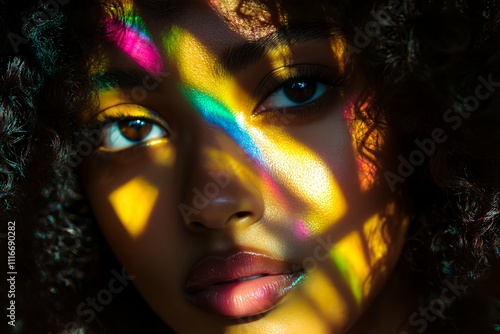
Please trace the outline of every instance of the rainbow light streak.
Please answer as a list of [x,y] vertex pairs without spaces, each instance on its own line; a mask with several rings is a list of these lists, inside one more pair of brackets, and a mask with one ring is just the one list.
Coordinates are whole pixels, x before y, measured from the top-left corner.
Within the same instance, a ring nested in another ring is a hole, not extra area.
[[141,19],[127,17],[123,22],[125,25],[123,29],[116,29],[121,26],[110,18],[106,23],[109,32],[108,39],[114,43],[123,51],[131,57],[134,61],[148,72],[155,75],[159,74],[163,69],[163,64],[160,52],[146,32],[137,26],[143,21]]
[[217,101],[208,94],[199,91],[193,88],[189,89],[181,89],[186,98],[192,103],[204,119],[228,133],[257,164],[261,178],[264,182],[266,189],[270,190],[272,199],[280,202],[284,209],[288,208],[288,201],[286,197],[281,191],[279,187],[269,174],[264,167],[265,165],[260,151],[255,142],[243,127],[235,116],[221,103]]
[[358,232],[354,231],[345,237],[338,243],[334,247],[330,252],[330,256],[336,264],[342,275],[351,289],[357,303],[360,305],[364,294],[368,293],[370,287],[368,282],[366,288],[368,291],[363,291],[363,283],[368,277],[368,265],[363,252],[363,246]]
[[[340,190],[334,179],[330,174],[326,165],[319,160],[316,155],[303,145],[295,141],[290,137],[280,133],[276,138],[280,138],[279,145],[269,138],[261,138],[259,142],[261,146],[266,147],[267,159],[278,161],[281,166],[287,166],[278,176],[308,203],[312,206],[314,213],[308,216],[307,222],[316,233],[321,233],[324,218],[319,219],[319,217],[328,217],[329,221],[335,221],[345,214],[347,206],[342,195],[334,191],[334,189]],[[194,88],[181,88],[183,95],[191,102],[206,121],[220,128],[230,135],[235,142],[239,144],[256,163],[261,170],[266,170],[262,154],[253,137],[257,139],[263,136],[260,132],[252,131],[253,138],[246,131],[231,112],[221,103],[217,101],[209,95]],[[293,179],[297,182],[290,184],[288,176],[299,174]],[[270,189],[278,189],[272,181]]]
[[194,88],[181,88],[181,91],[186,98],[190,101],[206,121],[215,126],[219,127],[232,137],[235,142],[239,144],[261,168],[263,165],[260,150],[247,132],[243,128],[236,118],[223,104],[217,101],[209,95]]
[[[328,165],[320,159],[314,151],[287,135],[285,131],[277,131],[264,135],[259,128],[247,127],[243,117],[239,118],[232,113],[233,110],[246,110],[247,106],[240,99],[241,94],[247,94],[236,81],[225,81],[223,84],[214,77],[213,66],[216,57],[190,33],[174,26],[169,33],[163,36],[163,47],[170,60],[176,62],[182,84],[178,88],[184,96],[207,122],[227,133],[246,153],[254,162],[267,189],[271,190],[270,196],[279,195],[282,206],[286,205],[289,191],[304,202],[308,208],[301,219],[306,223],[312,234],[320,233],[334,221],[338,221],[346,212],[347,206],[341,190],[329,169]],[[282,59],[289,48],[276,52],[276,59]],[[281,184],[287,187],[287,196],[280,193]],[[269,175],[273,165],[280,166],[280,170]]]
[[186,97],[195,107],[205,120],[214,125],[220,128],[230,135],[237,144],[256,162],[260,177],[273,200],[280,202],[282,208],[287,211],[289,207],[287,197],[281,192],[280,188],[266,170],[262,155],[255,142],[243,127],[235,116],[221,103],[217,101],[209,95],[193,88],[189,89],[180,89]]
[[141,178],[135,178],[118,188],[109,195],[109,200],[122,224],[131,237],[135,238],[141,235],[147,225],[148,220],[150,216],[159,194],[159,190],[147,181]]

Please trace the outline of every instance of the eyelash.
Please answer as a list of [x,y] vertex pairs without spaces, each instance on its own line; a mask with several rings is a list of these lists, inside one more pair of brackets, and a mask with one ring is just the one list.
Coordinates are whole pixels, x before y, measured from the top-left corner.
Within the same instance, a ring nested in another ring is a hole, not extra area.
[[[329,102],[335,97],[332,91],[336,88],[340,88],[345,84],[347,77],[345,74],[334,71],[330,68],[318,65],[295,65],[290,67],[283,67],[273,71],[265,78],[262,84],[257,87],[254,97],[261,97],[257,105],[260,106],[272,95],[289,84],[302,81],[312,81],[323,84],[328,86],[328,90],[322,95],[311,102],[306,102],[301,105],[284,108],[275,108],[268,111],[253,111],[253,116],[263,117],[265,121],[267,118],[275,119],[277,114],[282,115],[287,114],[298,117],[309,116],[314,114],[319,111],[324,104]],[[284,75],[277,75],[277,71],[286,71]]]
[[[128,121],[137,120],[146,122],[160,127],[164,129],[170,136],[171,132],[171,128],[167,126],[161,121],[154,118],[157,118],[153,115],[149,116],[137,115],[132,115],[118,111],[112,116],[106,116],[105,119],[93,122],[94,123],[89,124],[85,131],[88,133],[99,132],[100,139],[100,143],[98,147],[102,147],[103,141],[103,131],[108,127],[119,122],[124,121]],[[123,149],[111,150],[93,150],[93,155],[96,157],[106,157],[109,153],[113,153],[113,155],[118,155],[122,152],[139,147],[140,147],[145,143],[140,143]]]
[[[257,105],[260,106],[269,98],[287,85],[297,82],[304,81],[310,81],[323,84],[329,87],[323,94],[312,101],[295,106],[274,108],[262,111],[253,111],[252,117],[259,117],[265,122],[275,122],[280,115],[291,116],[291,118],[312,116],[318,113],[327,104],[340,95],[334,94],[335,88],[341,88],[344,84],[346,80],[346,76],[336,72],[329,68],[317,65],[295,65],[292,67],[283,67],[275,70],[269,74],[257,88],[254,96],[255,100],[259,96],[263,97]],[[99,131],[101,136],[105,128],[118,122],[125,121],[140,120],[163,128],[169,135],[171,131],[169,127],[164,125],[165,121],[157,120],[154,115],[142,116],[144,115],[132,115],[118,111],[114,115],[106,117],[104,120],[94,122],[87,127],[87,131]],[[117,153],[142,146],[138,144],[130,147],[114,151],[112,153]],[[110,153],[102,150],[94,150],[94,154],[106,153]],[[284,74],[277,75],[279,71],[284,71]],[[99,147],[102,147],[102,141]]]

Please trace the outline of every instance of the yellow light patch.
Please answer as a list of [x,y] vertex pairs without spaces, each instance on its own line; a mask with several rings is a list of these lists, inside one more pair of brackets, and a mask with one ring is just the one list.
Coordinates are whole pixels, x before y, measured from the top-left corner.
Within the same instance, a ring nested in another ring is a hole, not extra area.
[[218,86],[214,80],[213,65],[215,62],[215,58],[213,54],[189,32],[179,27],[175,27],[162,38],[165,51],[172,62],[177,62],[177,66],[181,80],[185,86],[191,86],[204,92],[212,95],[213,91],[220,90],[220,86]]
[[188,31],[176,26],[171,29],[163,38],[163,44],[170,61],[177,62],[177,66],[181,80],[186,87],[192,87],[209,95],[218,101],[224,101],[224,106],[233,111],[240,110],[245,110],[249,107],[242,102],[249,100],[242,97],[249,95],[236,80],[225,80],[221,86],[221,82],[216,81],[217,77],[215,71],[216,57]]
[[367,220],[364,225],[363,230],[364,236],[367,242],[370,255],[370,259],[371,265],[376,264],[380,260],[386,256],[388,248],[386,239],[384,241],[383,230],[383,222],[381,218],[377,213]]
[[119,188],[109,195],[109,199],[120,221],[131,237],[136,238],[143,232],[146,226],[152,210],[156,202],[159,193],[158,189],[142,178],[135,178]]
[[[208,161],[209,161],[214,165],[208,167],[214,170],[224,170],[229,172],[241,180],[248,180],[250,177],[254,183],[259,181],[246,165],[242,163],[226,152],[212,148],[207,149],[207,154],[209,157]],[[244,152],[242,152],[243,157]]]
[[106,90],[100,90],[98,95],[99,97],[99,106],[100,110],[104,110],[114,106],[117,106],[124,103],[130,102],[130,100],[124,92],[118,89],[110,89]]
[[[297,315],[303,316],[308,315],[306,318],[319,318],[323,320],[323,324],[327,318],[333,326],[336,327],[344,322],[347,316],[347,306],[343,298],[336,289],[330,277],[321,270],[317,270],[310,274],[309,281],[301,287],[305,297],[310,296],[310,303],[301,303],[297,305]],[[319,295],[326,297],[318,298]],[[305,333],[307,331],[300,331]]]

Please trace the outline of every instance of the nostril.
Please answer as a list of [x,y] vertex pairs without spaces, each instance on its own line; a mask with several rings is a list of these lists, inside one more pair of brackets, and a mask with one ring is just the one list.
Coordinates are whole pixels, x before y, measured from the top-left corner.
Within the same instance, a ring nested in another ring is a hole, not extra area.
[[247,211],[240,211],[242,212],[238,212],[235,214],[236,218],[243,218],[247,216],[250,216],[251,214],[251,212]]
[[200,232],[204,230],[206,228],[205,225],[200,222],[194,221],[189,223],[189,226],[193,231]]

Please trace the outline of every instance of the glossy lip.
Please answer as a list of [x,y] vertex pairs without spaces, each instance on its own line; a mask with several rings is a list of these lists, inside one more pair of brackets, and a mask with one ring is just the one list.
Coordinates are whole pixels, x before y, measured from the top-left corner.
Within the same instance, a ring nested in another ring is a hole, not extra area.
[[304,272],[301,266],[292,264],[255,252],[242,251],[224,256],[209,256],[201,260],[193,269],[186,283],[186,291],[190,302],[212,313],[226,317],[239,318],[252,316],[266,312],[275,307],[278,302],[303,278]]

